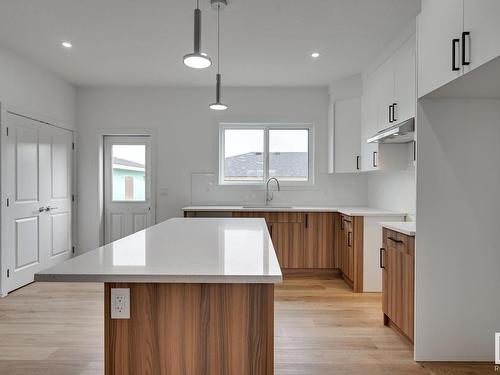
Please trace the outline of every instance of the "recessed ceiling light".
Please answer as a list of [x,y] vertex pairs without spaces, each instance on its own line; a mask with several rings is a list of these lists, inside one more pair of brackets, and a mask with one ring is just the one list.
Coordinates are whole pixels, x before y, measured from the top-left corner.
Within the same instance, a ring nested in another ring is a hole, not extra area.
[[318,52],[313,52],[312,54],[311,52],[311,57],[314,58],[318,58],[320,55],[320,53]]
[[61,41],[61,45],[65,48],[68,49],[72,48],[72,44],[71,43],[67,41],[63,41],[62,43]]

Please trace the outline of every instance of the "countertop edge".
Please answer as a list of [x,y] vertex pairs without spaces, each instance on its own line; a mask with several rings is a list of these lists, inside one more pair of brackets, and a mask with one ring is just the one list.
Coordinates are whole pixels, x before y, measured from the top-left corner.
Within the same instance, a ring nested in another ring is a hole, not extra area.
[[[410,230],[402,228],[397,225],[398,222],[390,223],[392,222],[383,222],[379,223],[381,227],[398,232],[399,233],[404,234],[411,237],[415,237],[416,235],[416,230]],[[406,223],[411,223],[409,222],[403,222]]]
[[272,207],[274,206],[266,207],[255,207],[233,206],[186,206],[181,209],[184,212],[194,211],[205,212],[215,211],[220,212],[336,212],[350,216],[364,216],[368,217],[387,216],[406,216],[406,213],[392,211],[368,207],[319,207],[296,206],[286,207]]
[[52,274],[36,273],[33,279],[38,282],[84,282],[107,283],[174,283],[233,284],[277,284],[283,281],[282,275],[256,276],[251,275],[237,276],[222,276],[200,275],[110,275],[94,274],[96,275],[86,274]]

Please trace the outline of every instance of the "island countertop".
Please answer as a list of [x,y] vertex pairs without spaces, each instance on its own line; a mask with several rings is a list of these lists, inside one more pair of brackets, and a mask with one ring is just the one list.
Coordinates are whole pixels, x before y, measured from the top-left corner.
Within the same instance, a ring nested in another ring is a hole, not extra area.
[[282,281],[282,273],[264,219],[232,218],[175,218],[163,222],[83,254],[36,274],[35,281],[88,282],[133,282],[156,283],[278,283]]

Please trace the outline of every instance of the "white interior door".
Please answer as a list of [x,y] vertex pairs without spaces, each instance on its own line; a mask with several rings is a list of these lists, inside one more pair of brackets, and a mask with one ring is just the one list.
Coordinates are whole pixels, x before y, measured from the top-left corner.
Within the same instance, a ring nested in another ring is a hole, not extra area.
[[71,187],[72,173],[72,146],[73,136],[72,132],[7,112],[5,116],[6,134],[2,156],[4,160],[2,175],[6,205],[3,217],[2,234],[8,269],[7,290],[11,291],[33,281],[34,273],[68,258],[72,255],[71,219],[72,211]]
[[104,136],[104,190],[105,242],[109,243],[143,229],[153,224],[154,217],[152,213],[151,190],[151,145],[149,136]]

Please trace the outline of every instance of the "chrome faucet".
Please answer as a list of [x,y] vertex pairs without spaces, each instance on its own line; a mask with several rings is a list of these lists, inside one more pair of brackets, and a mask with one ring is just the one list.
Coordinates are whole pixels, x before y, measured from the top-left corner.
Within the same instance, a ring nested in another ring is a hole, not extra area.
[[273,199],[273,192],[270,192],[269,189],[269,183],[273,180],[276,182],[278,191],[280,191],[280,185],[278,179],[274,177],[272,177],[268,179],[266,183],[266,205],[268,205]]

